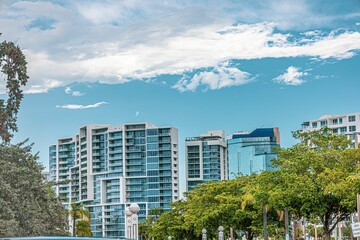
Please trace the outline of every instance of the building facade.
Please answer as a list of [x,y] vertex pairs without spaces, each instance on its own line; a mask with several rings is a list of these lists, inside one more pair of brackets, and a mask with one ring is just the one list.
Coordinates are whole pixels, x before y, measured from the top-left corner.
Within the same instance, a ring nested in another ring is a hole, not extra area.
[[250,132],[237,132],[227,137],[228,150],[229,172],[229,179],[235,179],[239,175],[249,175],[253,173],[259,173],[263,171],[268,171],[275,170],[270,161],[278,156],[274,151],[274,148],[280,148],[280,136],[278,128],[260,128]]
[[225,139],[224,131],[209,131],[206,133],[196,137],[187,138],[185,142],[186,181],[186,190],[188,191],[199,184],[209,181],[214,181],[227,180],[228,178],[227,146]]
[[350,113],[342,115],[324,115],[317,119],[308,121],[302,123],[302,130],[309,131],[319,130],[322,127],[327,127],[332,129],[333,133],[346,135],[351,141],[352,147],[358,148],[360,140],[360,112],[356,112],[354,113]]
[[179,200],[179,185],[178,134],[177,129],[170,126],[160,127],[147,123],[132,123],[119,126],[107,125],[88,125],[80,128],[78,133],[71,137],[58,139],[56,144],[49,147],[49,165],[51,178],[59,183],[55,188],[57,195],[62,199],[65,206],[69,207],[71,202],[79,202],[86,206],[91,214],[91,229],[95,237],[125,237],[125,208],[132,203],[136,203],[140,206],[139,219],[145,218],[152,208],[159,207],[165,210],[170,210],[170,202]]

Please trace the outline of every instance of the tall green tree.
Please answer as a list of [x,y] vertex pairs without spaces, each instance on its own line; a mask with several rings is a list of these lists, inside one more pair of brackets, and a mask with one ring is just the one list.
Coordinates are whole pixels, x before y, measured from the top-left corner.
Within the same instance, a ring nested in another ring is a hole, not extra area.
[[[89,222],[90,223],[90,213],[82,204],[74,202],[72,202],[70,206],[71,207],[70,211],[70,215],[72,223],[72,236],[76,236],[77,230],[76,231],[77,225],[77,220],[84,220]],[[91,232],[90,229],[88,231],[84,231],[84,229],[81,230],[84,232]],[[83,223],[81,227],[85,227]],[[92,235],[91,233],[90,237]],[[89,225],[90,228],[90,224]]]
[[0,99],[0,136],[4,142],[9,142],[13,135],[12,132],[16,131],[18,130],[16,122],[17,118],[17,115],[23,95],[21,87],[26,85],[28,80],[27,69],[27,63],[23,54],[19,47],[14,45],[12,42],[5,42],[0,43],[0,68],[2,73],[5,77],[6,85],[6,91],[7,99]]
[[[172,204],[172,210],[161,215],[157,221],[150,236],[154,236],[158,239],[166,239],[169,235],[174,239],[198,239],[201,235],[202,229],[206,229],[208,239],[217,239],[218,226],[223,226],[225,230],[225,234],[229,235],[231,227],[239,239],[243,235],[249,240],[262,235],[263,225],[263,201],[257,198],[258,196],[254,194],[255,190],[259,188],[257,184],[258,175],[241,176],[234,180],[217,182],[211,182],[202,184],[197,188],[186,194],[186,200],[177,202]],[[283,229],[283,225],[279,220],[279,213],[273,208],[268,208],[267,213],[269,217],[269,225],[271,229],[272,237],[279,233],[278,229]]]
[[172,210],[162,213],[157,220],[149,237],[155,237],[155,239],[167,239],[170,235],[173,240],[189,240],[198,239],[198,234],[195,234],[194,229],[185,223],[185,213],[187,210],[187,202],[182,200],[175,202],[171,203]]
[[163,208],[159,207],[154,207],[149,211],[148,216],[148,217],[141,222],[139,224],[139,234],[143,239],[148,240],[154,235],[154,226],[156,222],[156,221],[159,217],[164,211]]
[[78,220],[76,223],[76,236],[93,236],[93,235],[90,228],[90,221],[86,220]]
[[152,216],[148,216],[148,217],[139,223],[139,236],[141,236],[141,239],[148,240],[150,240],[152,235],[153,235],[154,224],[155,224],[153,220],[154,220],[154,217]]
[[278,184],[273,187],[269,196],[269,201],[273,204],[279,207],[288,207],[299,216],[303,216],[310,220],[320,220],[323,225],[324,231],[324,239],[329,240],[332,232],[336,226],[338,222],[342,221],[347,218],[350,214],[356,210],[356,194],[360,192],[360,170],[359,166],[360,158],[360,149],[353,149],[349,147],[350,143],[345,136],[332,134],[331,129],[323,128],[320,131],[304,132],[298,131],[294,133],[294,137],[301,142],[290,148],[278,150],[279,158],[273,162],[279,167],[277,174]]
[[21,236],[52,235],[67,235],[67,212],[48,185],[45,183],[41,172],[43,168],[37,163],[38,157],[31,153],[31,146],[26,145],[26,143],[22,143],[15,145],[4,144],[0,144],[0,237]]
[[277,209],[269,203],[269,193],[276,182],[273,181],[271,172],[266,171],[259,174],[253,174],[249,176],[243,176],[236,179],[242,183],[242,190],[241,205],[243,210],[242,214],[246,216],[245,214],[249,215],[250,219],[244,219],[244,222],[239,224],[245,227],[248,222],[247,228],[243,231],[247,239],[251,239],[254,237],[264,237],[264,229],[266,229],[266,234],[271,237],[275,237],[284,231],[284,224],[281,220],[281,210]]

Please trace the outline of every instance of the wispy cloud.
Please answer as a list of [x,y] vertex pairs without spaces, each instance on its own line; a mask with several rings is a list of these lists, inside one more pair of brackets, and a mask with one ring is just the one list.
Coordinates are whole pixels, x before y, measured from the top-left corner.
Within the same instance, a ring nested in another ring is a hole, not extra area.
[[32,81],[30,81],[31,83],[25,88],[24,93],[31,94],[46,93],[51,89],[59,87],[63,85],[63,83],[59,80],[53,79],[49,79],[45,78],[36,83],[32,83]]
[[64,93],[77,97],[83,96],[86,94],[79,91],[75,91],[71,89],[73,88],[69,87],[66,87],[64,91],[66,92]]
[[210,71],[203,71],[196,74],[190,79],[187,79],[187,77],[184,77],[176,83],[173,87],[181,92],[188,91],[195,91],[198,87],[203,87],[205,91],[209,89],[212,90],[220,89],[226,87],[243,85],[247,83],[251,80],[249,73],[241,71],[237,68],[233,67],[229,67],[229,62],[224,62]]
[[99,107],[104,104],[107,104],[107,102],[99,102],[94,104],[88,105],[80,105],[76,104],[60,105],[55,106],[58,108],[71,109],[73,110],[82,109],[95,108]]
[[138,111],[136,111],[134,115],[136,117],[140,115],[140,112]]
[[274,82],[281,83],[287,85],[293,85],[295,86],[300,85],[306,82],[303,78],[303,77],[308,75],[308,73],[306,72],[301,72],[299,68],[292,66],[290,66],[283,74],[273,79]]

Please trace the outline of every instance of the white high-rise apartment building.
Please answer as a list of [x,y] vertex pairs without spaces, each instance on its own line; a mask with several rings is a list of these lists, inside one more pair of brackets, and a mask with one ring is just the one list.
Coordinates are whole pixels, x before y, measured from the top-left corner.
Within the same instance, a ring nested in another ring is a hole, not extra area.
[[177,201],[179,197],[179,186],[178,133],[177,129],[169,126],[161,127],[146,123],[132,123],[119,126],[105,125],[87,125],[80,128],[78,133],[71,137],[58,139],[56,144],[49,147],[49,164],[51,178],[59,183],[55,188],[57,195],[61,197],[65,206],[69,207],[71,202],[81,203],[88,208],[91,214],[91,229],[95,237],[125,237],[125,208],[132,203],[136,203],[140,206],[139,219],[145,218],[152,208],[159,207],[165,210],[170,210],[170,202]]
[[303,130],[310,130],[310,131],[319,129],[325,126],[332,129],[335,134],[340,134],[347,135],[350,140],[353,147],[358,148],[360,140],[360,112],[356,112],[354,113],[350,113],[342,115],[324,115],[317,119],[303,122],[302,127]]
[[186,167],[186,187],[187,191],[191,190],[194,187],[201,183],[209,181],[213,181],[228,180],[228,166],[227,149],[227,145],[224,134],[224,131],[208,131],[208,132],[197,137],[191,137],[186,139],[186,149],[185,153]]

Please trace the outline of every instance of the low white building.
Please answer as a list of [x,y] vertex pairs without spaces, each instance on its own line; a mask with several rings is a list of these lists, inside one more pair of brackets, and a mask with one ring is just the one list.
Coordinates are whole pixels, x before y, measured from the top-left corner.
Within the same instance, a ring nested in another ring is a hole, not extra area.
[[342,115],[324,115],[317,119],[308,121],[302,123],[302,130],[314,131],[326,126],[332,129],[334,134],[340,134],[347,135],[351,142],[354,147],[357,148],[359,147],[360,137],[360,112],[356,112],[354,113],[350,113]]

